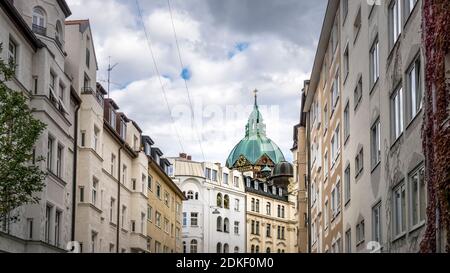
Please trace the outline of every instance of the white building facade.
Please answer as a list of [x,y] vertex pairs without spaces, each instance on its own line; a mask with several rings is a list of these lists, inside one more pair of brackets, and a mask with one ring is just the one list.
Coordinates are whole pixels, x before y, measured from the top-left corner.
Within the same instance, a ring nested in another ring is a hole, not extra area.
[[173,164],[173,177],[175,182],[185,194],[188,200],[183,203],[183,252],[188,253],[245,253],[246,246],[245,201],[246,203],[244,185],[241,173],[227,169],[219,164],[195,162],[185,155],[182,155],[178,158],[173,158],[168,160]]

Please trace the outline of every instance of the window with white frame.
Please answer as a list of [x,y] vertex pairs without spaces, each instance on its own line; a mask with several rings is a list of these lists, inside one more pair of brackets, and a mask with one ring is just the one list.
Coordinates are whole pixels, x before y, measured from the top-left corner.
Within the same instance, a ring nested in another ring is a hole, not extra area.
[[64,151],[64,147],[58,144],[57,149],[56,166],[56,174],[59,178],[63,178],[63,162],[64,156],[63,158]]
[[92,186],[92,204],[95,206],[97,206],[97,196],[99,188],[99,183],[98,179],[94,178],[93,177]]
[[347,45],[344,52],[343,59],[343,67],[344,81],[345,83],[345,80],[348,76],[350,67],[349,60],[349,48],[348,43]]
[[381,202],[380,202],[372,208],[372,239],[373,241],[381,243]]
[[347,140],[350,136],[350,102],[348,101],[345,107],[344,112],[344,139]]
[[372,88],[378,80],[379,76],[379,43],[378,38],[376,38],[370,50],[370,82]]
[[328,114],[328,107],[329,106],[325,105],[324,110],[323,120],[324,128],[323,126],[325,132],[326,130],[327,132],[328,123],[329,119]]
[[328,200],[326,200],[324,206],[324,225],[326,231],[328,229],[329,221],[329,204]]
[[391,106],[392,128],[392,138],[394,141],[398,139],[401,135],[403,133],[404,127],[404,122],[403,115],[404,111],[403,102],[403,89],[400,87],[392,94],[391,99]]
[[361,148],[355,158],[355,177],[357,178],[362,173],[364,166],[364,155],[363,148]]
[[410,15],[415,6],[418,1],[416,0],[403,0],[404,12],[404,19],[405,23],[406,21]]
[[376,122],[373,125],[371,129],[371,158],[372,168],[373,168],[379,164],[381,160],[381,137],[380,132],[381,128],[380,123],[380,119],[378,118]]
[[198,213],[193,212],[192,211],[190,220],[191,224],[191,227],[197,227],[198,225]]
[[47,168],[50,172],[53,171],[53,162],[54,140],[50,135],[48,138],[47,155]]
[[347,204],[351,199],[351,174],[350,163],[345,170],[344,175],[344,179],[345,197],[345,203]]
[[332,111],[333,113],[335,109],[339,100],[340,94],[339,77],[339,73],[336,73],[333,83],[332,89],[331,92]]
[[424,177],[424,167],[422,166],[417,169],[410,174],[409,179],[410,199],[411,217],[410,215],[411,223],[411,227],[415,227],[425,222],[426,212],[426,193],[427,195],[426,185]]
[[411,65],[407,72],[406,78],[408,83],[406,85],[408,97],[409,119],[410,120],[414,119],[421,109],[423,100],[422,98],[421,77],[421,67],[420,58],[417,58]]
[[337,214],[340,213],[341,209],[341,183],[339,179],[336,184],[336,208]]
[[366,221],[362,220],[356,225],[356,235],[357,245],[358,245],[362,244],[365,240],[365,222]]
[[328,152],[325,152],[324,157],[324,165],[323,163],[324,174],[325,180],[328,176],[329,169],[328,158]]
[[393,0],[390,5],[389,8],[389,27],[390,43],[390,47],[392,48],[401,34],[402,30],[402,23],[401,0]]
[[7,57],[8,62],[12,64],[17,65],[17,49],[18,47],[16,43],[10,38],[9,40],[8,53],[8,59]]
[[226,185],[230,184],[229,183],[229,177],[228,173],[223,173],[223,183]]
[[399,236],[403,234],[406,230],[406,187],[404,182],[403,182],[393,189],[393,208],[394,234],[395,236]]
[[358,81],[358,82],[354,91],[354,105],[355,103],[354,109],[356,110],[358,107],[362,99],[363,94],[363,90],[362,76],[361,76]]
[[332,155],[332,159],[333,165],[332,163],[333,167],[338,158],[340,154],[340,129],[338,124],[331,141]]
[[351,229],[348,229],[345,234],[345,241],[346,253],[351,253],[352,251],[352,246],[351,233]]

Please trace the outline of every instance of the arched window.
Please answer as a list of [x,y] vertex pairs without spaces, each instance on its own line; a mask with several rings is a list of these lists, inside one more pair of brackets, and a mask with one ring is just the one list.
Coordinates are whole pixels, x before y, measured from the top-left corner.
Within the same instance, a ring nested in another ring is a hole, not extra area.
[[230,199],[228,195],[225,195],[224,198],[224,207],[225,209],[229,209],[230,207]]
[[258,198],[256,201],[256,212],[258,212],[259,214],[260,210],[260,202]]
[[217,219],[217,231],[222,232],[222,217],[219,216]]
[[230,231],[230,226],[229,219],[227,218],[225,218],[224,223],[224,231],[225,233],[229,233]]
[[46,18],[45,11],[40,7],[35,7],[33,10],[33,17],[32,22],[33,26],[36,26],[42,28],[46,28]]
[[235,247],[234,249],[234,253],[239,253],[239,247]]
[[266,207],[266,214],[270,216],[271,214],[271,203],[269,202],[267,202]]
[[63,31],[62,26],[60,21],[57,21],[56,25],[56,29],[55,38],[57,42],[62,43],[63,39]]
[[260,251],[260,250],[259,246],[256,246],[255,249],[255,253],[259,253]]
[[193,200],[194,199],[194,195],[193,191],[188,191],[188,192],[187,196],[188,200]]
[[255,246],[253,245],[251,245],[251,253],[255,253]]
[[197,253],[197,240],[193,239],[192,241],[191,239],[190,249],[190,253]]
[[195,200],[199,200],[199,194],[197,191],[195,194]]
[[266,253],[271,253],[271,249],[269,248],[267,248],[266,251]]
[[187,252],[187,248],[186,243],[187,242],[183,241],[183,253],[186,253]]
[[222,244],[219,242],[217,245],[216,249],[216,253],[221,253],[222,248]]
[[224,248],[223,253],[229,253],[229,245],[228,244],[224,244]]
[[220,192],[217,196],[217,207],[223,208],[221,207],[223,207],[222,204],[222,195]]

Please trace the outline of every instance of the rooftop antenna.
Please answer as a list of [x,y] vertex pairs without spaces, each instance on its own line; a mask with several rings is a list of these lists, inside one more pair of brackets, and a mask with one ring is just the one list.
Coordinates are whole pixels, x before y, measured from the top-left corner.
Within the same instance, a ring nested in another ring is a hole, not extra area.
[[110,82],[111,75],[111,71],[119,64],[117,63],[112,66],[111,65],[111,56],[109,56],[109,60],[108,71],[107,69],[108,73],[108,98],[110,98],[110,87],[111,81]]

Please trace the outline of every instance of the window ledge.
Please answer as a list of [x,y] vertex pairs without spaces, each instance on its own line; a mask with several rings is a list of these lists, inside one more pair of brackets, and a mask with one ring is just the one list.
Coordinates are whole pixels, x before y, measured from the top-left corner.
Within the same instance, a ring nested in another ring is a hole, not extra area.
[[390,149],[392,151],[394,147],[399,143],[402,138],[404,134],[404,132],[402,132],[396,140],[395,138],[395,140],[391,146]]
[[389,65],[391,61],[395,50],[400,42],[400,39],[402,34],[400,34],[397,38],[396,40],[390,49],[389,54],[387,59],[388,61],[387,60],[388,65]]
[[422,220],[424,221],[422,221],[414,226],[411,227],[409,231],[409,233],[415,232],[416,231],[424,226],[425,226],[426,222],[427,221]]
[[347,146],[347,142],[348,144],[350,137],[350,133],[349,135],[345,137],[344,143],[344,147]]
[[402,232],[401,234],[394,236],[393,241],[392,239],[392,243],[393,243],[405,237],[406,236],[406,232]]
[[376,88],[378,85],[379,79],[379,75],[378,77],[374,83],[372,85],[370,90],[369,95],[370,96],[373,94],[376,89]]
[[418,119],[419,115],[420,117],[423,110],[423,106],[416,114],[415,116],[411,118],[405,129],[405,130],[409,130],[409,129],[412,125],[417,119]]
[[373,174],[374,173],[377,168],[378,170],[378,168],[381,164],[381,160],[379,160],[377,164],[376,164],[372,167],[371,174]]
[[413,9],[411,11],[408,15],[403,26],[404,31],[408,26],[412,20],[413,15],[415,12],[417,8],[416,7],[418,6],[417,1],[414,5]]

